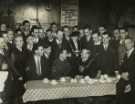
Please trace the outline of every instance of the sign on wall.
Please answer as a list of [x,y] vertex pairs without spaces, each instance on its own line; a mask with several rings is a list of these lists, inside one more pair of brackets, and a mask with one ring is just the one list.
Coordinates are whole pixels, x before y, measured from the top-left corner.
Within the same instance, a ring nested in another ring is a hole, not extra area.
[[73,26],[78,25],[78,21],[79,11],[79,6],[78,8],[79,4],[79,0],[61,0],[61,26],[68,25],[69,26]]

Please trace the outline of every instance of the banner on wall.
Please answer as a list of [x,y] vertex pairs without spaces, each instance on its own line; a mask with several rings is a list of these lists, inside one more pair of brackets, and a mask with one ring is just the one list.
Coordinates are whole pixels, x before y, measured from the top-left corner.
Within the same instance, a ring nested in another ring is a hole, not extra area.
[[79,10],[79,0],[61,0],[61,26],[66,26],[64,25],[73,26],[78,25]]

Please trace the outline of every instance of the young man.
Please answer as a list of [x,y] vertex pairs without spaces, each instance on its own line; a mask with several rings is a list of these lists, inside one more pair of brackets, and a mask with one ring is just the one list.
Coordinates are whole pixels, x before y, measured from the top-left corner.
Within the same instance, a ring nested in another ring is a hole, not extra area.
[[33,48],[33,51],[34,53],[27,63],[26,66],[26,79],[29,80],[41,80],[46,77],[46,73],[45,60],[43,56],[44,50],[43,46],[39,44],[35,44]]
[[116,53],[114,49],[112,47],[110,43],[110,40],[111,38],[107,32],[103,33],[102,37],[103,41],[101,53],[99,60],[100,60],[99,63],[99,64],[102,74],[106,74],[110,76],[114,76],[115,75],[114,71],[115,73],[116,61],[116,57],[115,53]]
[[80,42],[81,40],[81,47],[82,49],[86,48],[87,49],[92,50],[93,44],[92,35],[92,31],[93,33],[92,29],[88,28],[90,27],[85,27],[84,30],[84,35],[81,39]]

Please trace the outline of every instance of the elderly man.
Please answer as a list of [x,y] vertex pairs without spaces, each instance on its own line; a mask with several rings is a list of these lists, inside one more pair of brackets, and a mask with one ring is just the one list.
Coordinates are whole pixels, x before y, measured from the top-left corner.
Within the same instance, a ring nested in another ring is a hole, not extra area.
[[118,84],[117,88],[118,100],[118,104],[134,104],[134,102],[135,100],[131,98],[134,98],[135,94],[135,55],[134,42],[131,38],[127,38],[127,40],[126,38],[124,42],[125,44],[126,52],[123,63],[122,64],[120,72],[121,74],[121,79]]

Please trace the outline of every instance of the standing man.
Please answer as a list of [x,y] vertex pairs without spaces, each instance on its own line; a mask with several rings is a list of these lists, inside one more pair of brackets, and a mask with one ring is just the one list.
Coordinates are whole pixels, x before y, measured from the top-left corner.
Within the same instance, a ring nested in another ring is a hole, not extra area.
[[119,97],[118,100],[118,104],[134,104],[135,100],[134,101],[135,93],[135,55],[134,42],[131,38],[127,38],[127,40],[126,38],[124,42],[125,44],[126,52],[123,63],[122,64],[120,72],[122,73],[121,76],[121,80],[119,82],[117,87],[118,91],[119,92],[117,92],[119,96],[117,97]]
[[84,30],[84,35],[81,39],[80,42],[81,40],[81,48],[84,49],[88,49],[92,51],[93,47],[93,45],[92,32],[93,32],[92,29],[88,28],[90,27],[85,27]]

